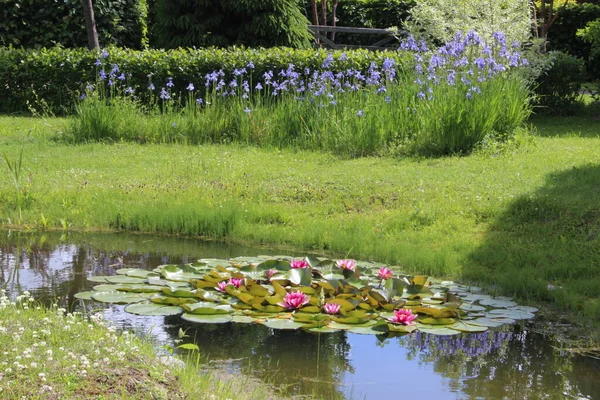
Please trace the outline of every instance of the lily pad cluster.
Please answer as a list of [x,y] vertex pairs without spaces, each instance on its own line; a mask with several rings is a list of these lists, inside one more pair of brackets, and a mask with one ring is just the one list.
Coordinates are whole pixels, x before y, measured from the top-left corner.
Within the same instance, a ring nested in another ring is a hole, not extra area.
[[91,291],[77,293],[76,298],[108,303],[127,304],[125,311],[138,315],[155,316],[180,315],[184,320],[197,323],[259,323],[273,329],[303,329],[310,332],[323,333],[343,330],[361,334],[394,335],[419,331],[432,334],[451,335],[463,332],[483,332],[490,328],[534,317],[535,308],[520,306],[507,298],[499,297],[494,298],[480,293],[479,289],[460,285],[450,281],[434,282],[427,277],[396,274],[389,268],[369,262],[315,258],[294,259],[286,256],[262,256],[258,257],[239,257],[226,260],[214,259],[202,259],[194,263],[182,265],[162,265],[151,271],[132,268],[118,269],[117,275],[88,277],[89,281],[100,283]]

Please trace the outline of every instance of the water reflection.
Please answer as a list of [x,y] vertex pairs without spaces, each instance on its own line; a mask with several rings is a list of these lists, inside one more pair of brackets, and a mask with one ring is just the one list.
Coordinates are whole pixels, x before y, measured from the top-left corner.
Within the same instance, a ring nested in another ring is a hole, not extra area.
[[[296,396],[313,395],[319,398],[342,398],[393,399],[406,396],[426,396],[436,399],[478,399],[597,398],[600,393],[600,361],[589,357],[576,356],[556,350],[549,339],[519,327],[508,327],[483,333],[445,337],[417,334],[389,339],[341,333],[317,336],[300,331],[272,331],[264,326],[239,324],[209,325],[188,324],[177,317],[139,317],[124,313],[122,306],[109,306],[105,312],[106,317],[120,326],[153,335],[163,344],[174,346],[181,327],[189,335],[184,341],[197,343],[209,366],[252,377],[278,385],[283,394]],[[80,307],[72,295],[95,285],[87,282],[86,277],[94,275],[113,275],[117,269],[126,266],[150,269],[165,263],[181,263],[203,257],[225,258],[241,255],[270,254],[265,249],[244,247],[177,239],[155,239],[142,236],[107,235],[61,237],[53,235],[42,236],[0,233],[0,285],[12,293],[27,290],[48,301],[58,301],[69,308]]]

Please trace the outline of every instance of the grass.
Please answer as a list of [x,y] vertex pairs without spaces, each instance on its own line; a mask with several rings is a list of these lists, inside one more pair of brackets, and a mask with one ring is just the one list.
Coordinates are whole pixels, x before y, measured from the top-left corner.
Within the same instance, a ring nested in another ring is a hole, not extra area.
[[[526,302],[547,302],[591,321],[600,318],[600,207],[597,202],[600,179],[598,121],[582,116],[569,129],[558,129],[561,119],[537,116],[534,120],[539,135],[500,147],[488,146],[467,157],[455,156],[435,159],[374,157],[343,159],[324,152],[265,149],[250,146],[111,143],[68,145],[56,139],[70,120],[0,117],[0,151],[14,160],[24,146],[23,164],[30,201],[21,207],[22,229],[122,230],[208,237],[244,243],[256,243],[390,263],[406,271],[477,282]],[[19,215],[16,192],[7,173],[0,181],[0,213],[4,227],[16,227]]]
[[0,294],[0,397],[4,399],[89,399],[187,399],[192,398],[215,399],[264,399],[273,397],[266,386],[238,379],[219,379],[212,374],[199,372],[198,364],[190,363],[184,367],[167,366],[157,357],[154,344],[149,339],[142,339],[126,331],[120,332],[109,326],[100,318],[101,314],[86,316],[68,313],[56,306],[48,308],[41,307],[26,293],[11,303],[2,290]]

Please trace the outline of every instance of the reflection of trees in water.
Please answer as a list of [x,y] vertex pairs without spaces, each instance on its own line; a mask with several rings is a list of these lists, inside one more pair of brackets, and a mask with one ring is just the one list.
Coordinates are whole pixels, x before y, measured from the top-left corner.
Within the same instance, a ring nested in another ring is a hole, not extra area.
[[598,377],[600,361],[571,355],[553,348],[552,343],[541,335],[524,330],[518,326],[508,326],[482,333],[453,336],[440,336],[416,334],[399,338],[399,343],[410,350],[407,359],[415,359],[422,363],[433,364],[437,373],[451,380],[449,385],[469,398],[504,399],[527,399],[564,397],[593,396],[600,393],[600,381]]
[[[184,324],[183,328],[190,337],[185,340],[199,345],[201,355],[209,359],[211,364],[219,366],[254,377],[268,383],[287,385],[283,389],[287,395],[315,395],[319,398],[343,398],[338,386],[345,372],[353,372],[349,359],[350,346],[344,333],[326,334],[318,336],[301,331],[272,330],[262,325],[250,324],[218,324],[212,325]],[[168,332],[176,339],[179,326],[175,317],[173,326]],[[170,318],[166,318],[166,323],[170,323]]]

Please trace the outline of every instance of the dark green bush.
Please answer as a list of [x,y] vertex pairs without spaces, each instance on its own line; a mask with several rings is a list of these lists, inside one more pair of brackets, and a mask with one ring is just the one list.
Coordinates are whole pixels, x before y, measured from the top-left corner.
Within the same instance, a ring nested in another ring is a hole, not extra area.
[[[58,45],[65,47],[87,47],[87,37],[82,4],[80,0],[63,0],[59,1],[45,0],[1,0],[0,5],[0,46],[22,46],[28,48],[52,47]],[[101,46],[114,45],[130,48],[141,49],[147,44],[147,32],[146,19],[147,9],[146,0],[95,0],[94,5],[95,17]]]
[[[144,90],[148,87],[150,78],[157,87],[164,86],[168,77],[172,77],[175,85],[173,92],[184,92],[187,85],[191,82],[197,87],[203,87],[206,74],[221,69],[231,74],[236,67],[245,67],[251,60],[254,65],[253,76],[259,77],[268,70],[280,71],[287,68],[289,64],[294,64],[296,70],[320,68],[327,54],[324,50],[301,50],[286,48],[256,49],[235,48],[227,49],[211,49],[150,50],[140,51],[112,48],[104,63],[117,64],[124,73],[132,75],[127,78],[129,86]],[[96,81],[98,70],[94,65],[98,57],[97,53],[83,49],[68,49],[58,48],[35,50],[0,48],[0,112],[27,111],[27,102],[33,104],[40,99],[46,102],[50,110],[59,113],[69,113],[87,83]],[[355,68],[366,71],[372,61],[381,63],[385,57],[394,58],[401,66],[413,58],[409,55],[397,52],[372,52],[365,50],[345,51],[346,61],[337,61],[338,69]],[[332,53],[335,59],[340,58],[342,51]]]
[[596,19],[600,18],[600,4],[583,3],[579,4],[574,3],[569,5],[563,10],[561,10],[558,18],[549,31],[548,42],[548,50],[557,50],[571,54],[586,61],[588,72],[593,75],[600,76],[600,61],[590,59],[592,49],[592,45],[576,35],[578,29],[582,29],[590,22]]
[[218,46],[243,45],[253,47],[262,47],[285,46],[296,48],[306,48],[310,46],[311,36],[307,28],[308,22],[300,10],[299,0],[153,0],[152,31],[153,47],[165,48]]
[[568,114],[574,111],[578,102],[579,92],[583,83],[586,81],[586,74],[584,61],[580,58],[558,51],[548,52],[549,62],[549,68],[539,76],[536,83],[535,92],[538,98],[537,102],[542,112],[550,112],[556,114]]

